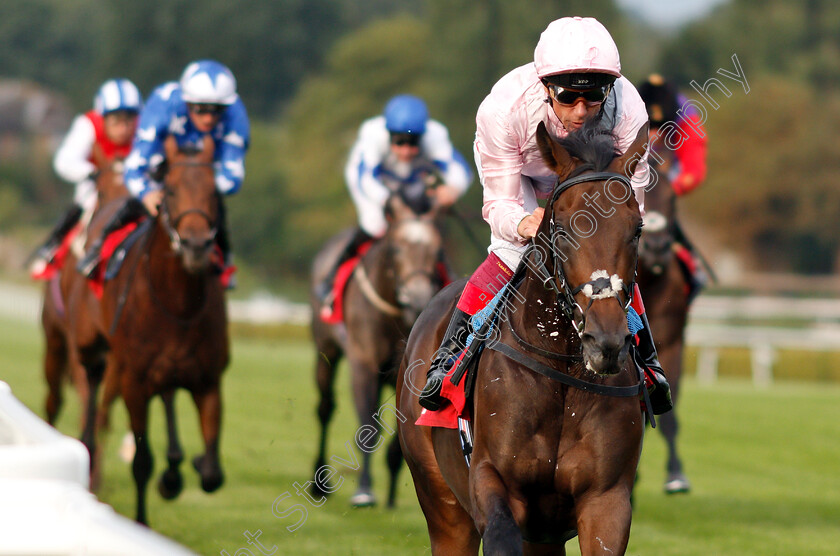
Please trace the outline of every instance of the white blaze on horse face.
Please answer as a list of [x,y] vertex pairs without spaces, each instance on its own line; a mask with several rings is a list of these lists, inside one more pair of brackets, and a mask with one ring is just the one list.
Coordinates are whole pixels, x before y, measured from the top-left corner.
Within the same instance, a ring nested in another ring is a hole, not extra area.
[[593,282],[599,279],[605,278],[609,278],[609,286],[602,288],[596,293],[592,283],[588,283],[580,290],[589,298],[595,300],[602,299],[606,299],[618,296],[622,290],[623,286],[623,280],[616,274],[611,275],[605,270],[595,270],[590,277],[590,281]]
[[664,231],[668,224],[668,218],[661,213],[656,211],[650,211],[645,214],[643,218],[644,226],[644,230],[650,232],[657,232]]
[[433,241],[434,235],[430,224],[422,221],[412,221],[404,223],[400,228],[398,234],[400,239],[408,243],[415,244],[430,245]]

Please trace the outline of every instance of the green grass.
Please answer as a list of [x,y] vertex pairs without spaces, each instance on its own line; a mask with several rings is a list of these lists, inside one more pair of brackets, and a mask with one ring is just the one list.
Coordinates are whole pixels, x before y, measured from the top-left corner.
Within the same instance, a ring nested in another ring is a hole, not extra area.
[[[688,377],[681,402],[681,451],[687,474],[694,487],[692,494],[667,497],[661,492],[665,462],[665,446],[657,431],[648,431],[637,487],[629,555],[759,555],[836,554],[840,533],[840,445],[837,441],[840,388],[817,375],[823,382],[782,382],[764,391],[753,388],[747,381],[727,373],[742,366],[739,353],[721,359],[721,381],[712,386],[701,386]],[[185,490],[175,502],[162,501],[151,483],[148,496],[151,527],[202,554],[219,555],[221,551],[260,554],[257,546],[249,546],[243,533],[261,531],[260,541],[267,550],[277,546],[277,554],[382,555],[429,553],[425,524],[405,467],[400,477],[399,507],[393,512],[380,508],[352,510],[347,503],[355,488],[355,474],[343,471],[344,484],[322,507],[315,507],[295,495],[295,485],[311,480],[317,428],[312,350],[303,331],[275,336],[237,327],[232,364],[225,375],[222,456],[227,483],[211,496],[200,491],[197,475],[184,463]],[[41,369],[42,341],[36,325],[0,320],[0,378],[10,383],[15,394],[41,416],[45,386]],[[122,514],[133,517],[134,489],[129,466],[115,455],[126,424],[125,411],[119,402],[115,407],[112,431],[104,443],[105,473],[99,497]],[[345,443],[352,440],[357,426],[348,391],[347,368],[342,366],[339,378],[338,408],[331,431],[329,453],[346,457]],[[188,396],[181,392],[178,401],[181,435],[188,458],[201,451],[196,413]],[[165,463],[162,405],[152,403],[152,446],[158,475]],[[301,514],[280,519],[272,514],[272,503],[287,491],[292,496],[277,503],[279,513],[300,502],[308,508],[308,518],[294,533],[286,530]],[[68,401],[58,426],[63,432],[78,437],[79,412],[74,394],[68,390]],[[375,488],[380,498],[385,498],[384,448],[375,453]],[[578,553],[575,541],[568,543],[569,554]]]

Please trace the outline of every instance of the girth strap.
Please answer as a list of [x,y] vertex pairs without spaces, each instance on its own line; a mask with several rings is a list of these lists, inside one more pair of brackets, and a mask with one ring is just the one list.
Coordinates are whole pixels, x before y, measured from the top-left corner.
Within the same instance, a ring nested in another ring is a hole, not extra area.
[[539,362],[508,345],[500,341],[488,342],[487,348],[501,353],[512,360],[548,378],[581,390],[611,397],[633,397],[641,395],[645,389],[643,380],[633,386],[615,386],[596,384],[567,375]]

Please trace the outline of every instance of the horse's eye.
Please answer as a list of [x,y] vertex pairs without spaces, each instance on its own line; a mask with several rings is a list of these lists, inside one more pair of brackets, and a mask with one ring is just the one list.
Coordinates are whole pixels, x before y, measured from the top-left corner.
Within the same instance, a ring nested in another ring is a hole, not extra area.
[[635,232],[634,239],[639,239],[642,234],[643,230],[644,224],[640,222],[637,227]]

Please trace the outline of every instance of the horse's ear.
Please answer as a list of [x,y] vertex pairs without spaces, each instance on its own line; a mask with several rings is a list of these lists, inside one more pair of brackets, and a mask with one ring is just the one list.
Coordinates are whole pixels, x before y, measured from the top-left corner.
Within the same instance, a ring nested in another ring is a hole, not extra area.
[[177,142],[174,136],[170,135],[164,140],[164,151],[166,160],[171,160],[175,159],[179,153]]
[[635,172],[636,166],[643,156],[648,146],[648,139],[649,123],[646,122],[639,130],[634,141],[623,155],[617,158],[612,162],[611,166],[616,172],[621,173],[630,179]]
[[199,156],[201,160],[208,163],[212,163],[214,155],[215,147],[215,142],[209,134],[205,134],[202,139],[202,148]]
[[536,132],[536,137],[538,146],[543,159],[547,166],[555,172],[558,176],[563,177],[569,174],[572,170],[573,162],[571,155],[565,149],[552,139],[548,132],[544,122],[541,121],[538,125]]

